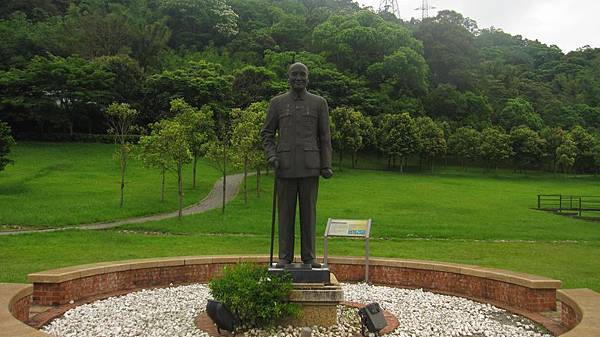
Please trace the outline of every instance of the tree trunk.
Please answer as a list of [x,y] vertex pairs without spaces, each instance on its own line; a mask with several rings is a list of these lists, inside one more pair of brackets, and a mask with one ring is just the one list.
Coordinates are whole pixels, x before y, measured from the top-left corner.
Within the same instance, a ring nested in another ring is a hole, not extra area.
[[178,185],[179,205],[178,218],[180,219],[182,218],[183,198],[183,189],[182,174],[183,176],[182,170],[183,164],[181,160],[178,163]]
[[197,162],[197,154],[194,154],[193,169],[193,182],[192,186],[194,190],[196,187],[196,180]]
[[165,188],[165,168],[162,168],[161,173],[162,178],[161,181],[161,202],[164,202]]
[[248,160],[246,156],[244,159],[244,179],[244,203],[246,206],[248,202],[247,183],[247,172]]
[[121,145],[120,162],[121,179],[120,190],[120,206],[122,209],[124,202],[124,193],[125,181],[126,165],[126,161],[125,157],[124,152],[125,151],[123,147],[125,145]]
[[223,152],[223,177],[222,196],[222,214],[226,213],[225,212],[226,194],[226,167],[227,161],[226,159],[227,149],[224,143]]
[[356,156],[356,152],[353,152],[352,155],[352,167],[354,170],[355,166]]
[[401,157],[400,160],[400,173],[403,173],[404,165],[404,161],[403,159],[405,158]]
[[260,179],[261,171],[260,166],[257,166],[256,175],[256,193],[258,199],[260,196]]

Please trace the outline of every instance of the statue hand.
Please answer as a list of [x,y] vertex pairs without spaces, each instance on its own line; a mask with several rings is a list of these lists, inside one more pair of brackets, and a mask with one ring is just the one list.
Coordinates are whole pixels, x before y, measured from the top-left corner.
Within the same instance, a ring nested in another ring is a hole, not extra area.
[[320,174],[323,178],[328,179],[332,177],[333,176],[333,172],[331,168],[324,168],[320,170]]
[[279,159],[278,161],[277,157],[271,157],[268,161],[268,165],[273,168],[276,169],[280,168],[279,167]]

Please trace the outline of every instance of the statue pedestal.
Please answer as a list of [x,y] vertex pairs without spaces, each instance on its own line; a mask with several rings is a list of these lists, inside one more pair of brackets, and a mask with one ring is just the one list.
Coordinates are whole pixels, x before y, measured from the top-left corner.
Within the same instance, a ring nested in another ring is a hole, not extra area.
[[337,307],[344,299],[342,289],[334,274],[330,274],[330,278],[328,283],[294,283],[292,292],[290,298],[292,302],[299,304],[301,311],[300,315],[295,318],[290,318],[284,321],[282,324],[296,326],[323,326],[325,327],[337,324]]
[[321,283],[325,284],[330,283],[330,272],[328,268],[311,268],[310,265],[306,265],[301,263],[292,263],[284,267],[286,268],[275,268],[274,265],[267,271],[271,274],[277,274],[287,272],[292,276],[292,283]]

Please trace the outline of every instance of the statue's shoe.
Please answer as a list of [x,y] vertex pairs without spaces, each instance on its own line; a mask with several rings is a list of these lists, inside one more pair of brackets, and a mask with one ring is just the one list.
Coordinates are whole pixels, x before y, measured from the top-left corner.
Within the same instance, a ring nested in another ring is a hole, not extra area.
[[304,263],[304,264],[312,266],[310,267],[312,268],[321,268],[322,266],[322,265],[314,260],[310,260],[302,263]]
[[279,260],[279,262],[277,262],[275,268],[283,268],[291,263],[290,261],[284,260]]

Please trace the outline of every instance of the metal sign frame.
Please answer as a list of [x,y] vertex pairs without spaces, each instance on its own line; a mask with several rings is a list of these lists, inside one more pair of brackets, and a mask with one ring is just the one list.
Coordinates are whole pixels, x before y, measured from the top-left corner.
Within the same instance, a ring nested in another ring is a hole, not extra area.
[[[361,220],[355,219],[336,219],[328,218],[327,224],[324,235],[324,267],[328,267],[328,241],[329,237],[342,237],[361,238],[365,238],[365,282],[369,283],[369,242],[372,219]],[[366,221],[366,229],[364,234],[354,234],[350,233],[342,234],[330,234],[332,227],[332,223],[338,222],[342,222],[344,221]]]

